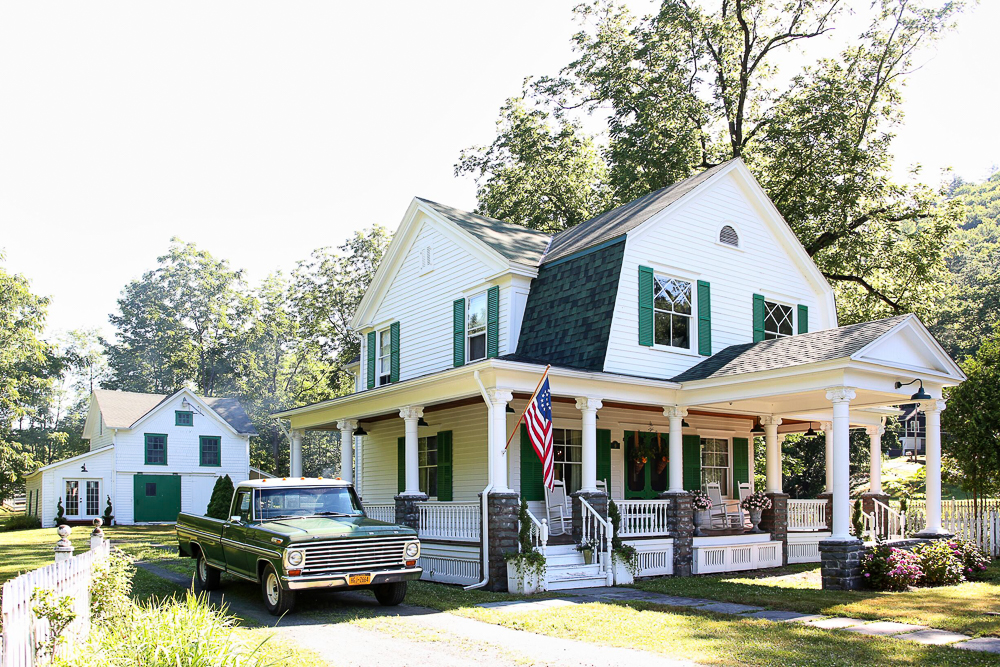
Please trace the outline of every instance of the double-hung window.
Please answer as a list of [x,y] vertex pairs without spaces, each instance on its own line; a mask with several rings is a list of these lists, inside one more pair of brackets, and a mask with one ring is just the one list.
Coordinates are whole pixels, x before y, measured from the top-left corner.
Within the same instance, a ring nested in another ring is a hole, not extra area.
[[582,486],[582,430],[553,428],[554,479],[562,481],[565,485],[565,492],[569,494],[579,490]]
[[468,362],[486,358],[487,350],[487,332],[488,304],[487,293],[483,292],[468,299],[466,330]]
[[654,343],[658,345],[688,349],[691,345],[692,294],[692,283],[685,281],[655,274],[654,283]]
[[86,515],[91,516],[95,516],[99,514],[100,510],[100,482],[96,480],[91,480],[86,482],[86,494],[85,498],[86,504]]
[[79,481],[72,480],[66,481],[65,514],[68,516],[79,516]]
[[200,466],[221,466],[221,438],[218,436],[200,436],[199,440],[200,448]]
[[378,365],[377,374],[379,386],[385,385],[391,383],[391,330],[387,328],[378,333],[379,340],[378,355]]
[[703,489],[707,483],[719,482],[721,493],[725,496],[729,491],[730,462],[729,447],[729,440],[724,438],[701,437],[701,472]]
[[146,465],[167,465],[167,454],[166,450],[167,438],[166,434],[155,434],[147,433],[145,436],[145,456],[144,460]]
[[438,492],[437,485],[437,472],[438,460],[437,437],[432,436],[418,438],[418,453],[419,487],[420,491],[430,497],[437,497]]
[[793,335],[793,308],[790,306],[776,303],[764,300],[764,336],[765,340],[774,339]]

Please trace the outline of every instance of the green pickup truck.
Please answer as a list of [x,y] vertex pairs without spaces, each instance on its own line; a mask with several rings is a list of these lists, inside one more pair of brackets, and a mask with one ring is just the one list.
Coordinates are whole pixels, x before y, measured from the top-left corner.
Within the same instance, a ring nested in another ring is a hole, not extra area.
[[417,565],[421,547],[414,530],[367,518],[362,505],[352,486],[344,481],[305,478],[292,480],[272,478],[242,482],[235,489],[228,521],[185,513],[179,514],[176,527],[180,555],[197,559],[196,577],[201,589],[212,590],[219,586],[222,571],[260,584],[265,606],[275,616],[293,610],[297,590],[370,588],[381,605],[397,605],[404,599],[408,581],[418,579],[422,571]]

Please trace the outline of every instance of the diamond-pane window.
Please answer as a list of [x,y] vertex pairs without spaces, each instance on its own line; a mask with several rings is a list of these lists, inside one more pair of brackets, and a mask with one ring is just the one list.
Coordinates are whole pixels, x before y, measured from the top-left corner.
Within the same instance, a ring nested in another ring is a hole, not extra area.
[[764,322],[765,340],[789,336],[793,335],[793,307],[765,301],[765,317]]
[[692,311],[692,286],[690,282],[657,275],[654,280],[654,344],[688,349],[690,346],[690,322]]

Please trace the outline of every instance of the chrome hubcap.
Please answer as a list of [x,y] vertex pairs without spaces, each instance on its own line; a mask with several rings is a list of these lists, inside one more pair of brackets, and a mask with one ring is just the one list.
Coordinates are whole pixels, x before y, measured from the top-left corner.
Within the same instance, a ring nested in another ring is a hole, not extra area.
[[266,594],[269,602],[272,606],[276,606],[279,602],[280,590],[279,584],[276,576],[274,573],[270,573],[266,580]]
[[198,565],[199,577],[203,582],[207,580],[207,563],[203,555],[198,561]]

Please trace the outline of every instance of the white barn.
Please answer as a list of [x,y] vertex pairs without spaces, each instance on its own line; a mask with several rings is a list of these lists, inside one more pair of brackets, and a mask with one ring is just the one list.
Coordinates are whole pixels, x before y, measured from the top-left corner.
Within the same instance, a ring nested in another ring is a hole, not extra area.
[[110,497],[116,524],[172,522],[179,511],[204,513],[217,478],[228,475],[237,483],[250,477],[249,437],[257,434],[247,414],[236,398],[198,396],[184,388],[170,396],[105,390],[94,390],[82,437],[90,441],[90,452],[45,466],[26,477],[26,513],[40,518],[44,527],[54,526],[58,503],[61,498],[67,521],[87,523],[102,514]]

